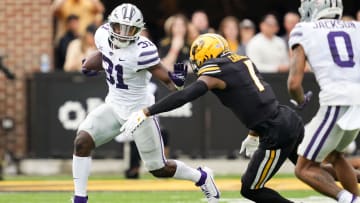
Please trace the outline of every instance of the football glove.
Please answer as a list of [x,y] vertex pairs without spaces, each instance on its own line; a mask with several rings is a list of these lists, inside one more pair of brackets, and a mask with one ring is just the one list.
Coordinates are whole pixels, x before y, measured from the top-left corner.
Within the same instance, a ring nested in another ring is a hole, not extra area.
[[295,107],[296,108],[300,110],[301,110],[309,103],[311,99],[313,94],[312,91],[308,91],[308,92],[304,94],[304,101],[300,104],[294,100],[292,98],[290,101]]
[[82,73],[86,76],[88,77],[92,77],[98,75],[98,71],[94,70],[89,70],[85,68],[82,68]]
[[168,75],[170,79],[171,79],[175,86],[177,90],[180,90],[184,88],[184,85],[187,74],[187,72],[188,66],[183,63],[178,63],[174,64],[174,72],[168,72]]
[[126,122],[124,123],[120,129],[120,132],[125,136],[132,136],[135,130],[144,122],[147,117],[144,112],[143,110],[139,110],[141,111],[134,112],[130,115]]
[[258,136],[248,135],[244,140],[242,143],[241,148],[239,153],[242,154],[244,151],[246,156],[251,158],[256,150],[257,150],[259,143],[259,138]]

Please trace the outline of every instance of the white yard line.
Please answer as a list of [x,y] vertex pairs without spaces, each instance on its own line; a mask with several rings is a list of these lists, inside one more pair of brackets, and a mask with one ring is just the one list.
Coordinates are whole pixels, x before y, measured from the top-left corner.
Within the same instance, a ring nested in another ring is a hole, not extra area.
[[[311,197],[303,198],[292,198],[290,199],[296,203],[336,203],[336,201],[330,198],[317,196],[309,196]],[[252,201],[242,198],[223,198],[219,200],[221,201],[219,202],[224,203],[253,203]],[[203,202],[206,202],[205,198],[204,200],[203,198]]]

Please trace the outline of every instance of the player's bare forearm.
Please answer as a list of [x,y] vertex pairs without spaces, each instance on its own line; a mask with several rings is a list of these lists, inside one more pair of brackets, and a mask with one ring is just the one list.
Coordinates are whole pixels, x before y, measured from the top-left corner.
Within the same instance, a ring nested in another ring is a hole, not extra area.
[[304,72],[306,59],[305,54],[303,48],[299,45],[295,47],[294,46],[290,60],[290,67],[288,80],[287,84],[290,97],[296,101],[296,102],[301,103],[304,101],[304,93],[302,85],[303,78],[304,76]]
[[152,75],[163,83],[169,90],[174,91],[177,89],[171,80],[168,75],[168,70],[160,63],[150,68],[149,70],[152,74]]
[[151,106],[147,108],[143,109],[145,115],[148,116],[155,115],[160,113],[169,111],[179,107],[187,103],[188,102],[192,101],[203,95],[209,90],[207,85],[204,81],[198,80],[197,81],[188,86],[188,87],[176,92],[174,92],[163,98]]

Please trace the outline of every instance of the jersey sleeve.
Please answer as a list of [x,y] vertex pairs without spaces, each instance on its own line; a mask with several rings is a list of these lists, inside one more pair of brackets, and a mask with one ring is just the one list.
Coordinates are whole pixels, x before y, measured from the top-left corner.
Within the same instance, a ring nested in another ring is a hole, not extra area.
[[198,70],[197,74],[198,76],[205,75],[215,76],[221,73],[221,70],[218,64],[216,63],[206,63]]
[[106,43],[108,43],[108,39],[107,41],[109,34],[108,30],[109,28],[109,24],[107,23],[98,28],[95,33],[94,37],[95,45],[99,51],[103,53],[106,46],[105,42]]
[[138,70],[145,69],[149,68],[160,63],[160,59],[157,48],[151,41],[144,37],[140,37],[140,39],[136,42],[137,44],[138,49],[137,54],[137,68]]
[[291,32],[290,34],[289,41],[289,46],[291,50],[295,45],[300,45],[304,48],[305,48],[308,40],[307,40],[308,38],[306,37],[308,29],[308,25],[307,27],[305,23],[298,23]]

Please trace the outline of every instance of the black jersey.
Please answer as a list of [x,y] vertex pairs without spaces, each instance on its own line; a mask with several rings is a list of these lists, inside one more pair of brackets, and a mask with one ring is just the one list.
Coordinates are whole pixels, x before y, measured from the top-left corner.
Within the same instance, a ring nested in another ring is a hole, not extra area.
[[250,129],[254,128],[258,124],[264,121],[277,112],[278,102],[270,85],[265,82],[259,73],[259,72],[255,66],[248,57],[238,55],[233,53],[222,57],[209,60],[204,63],[198,72],[199,76],[204,75],[218,78],[226,83],[226,87],[224,90],[214,89],[212,91],[220,100],[222,104],[230,108],[241,121]]

